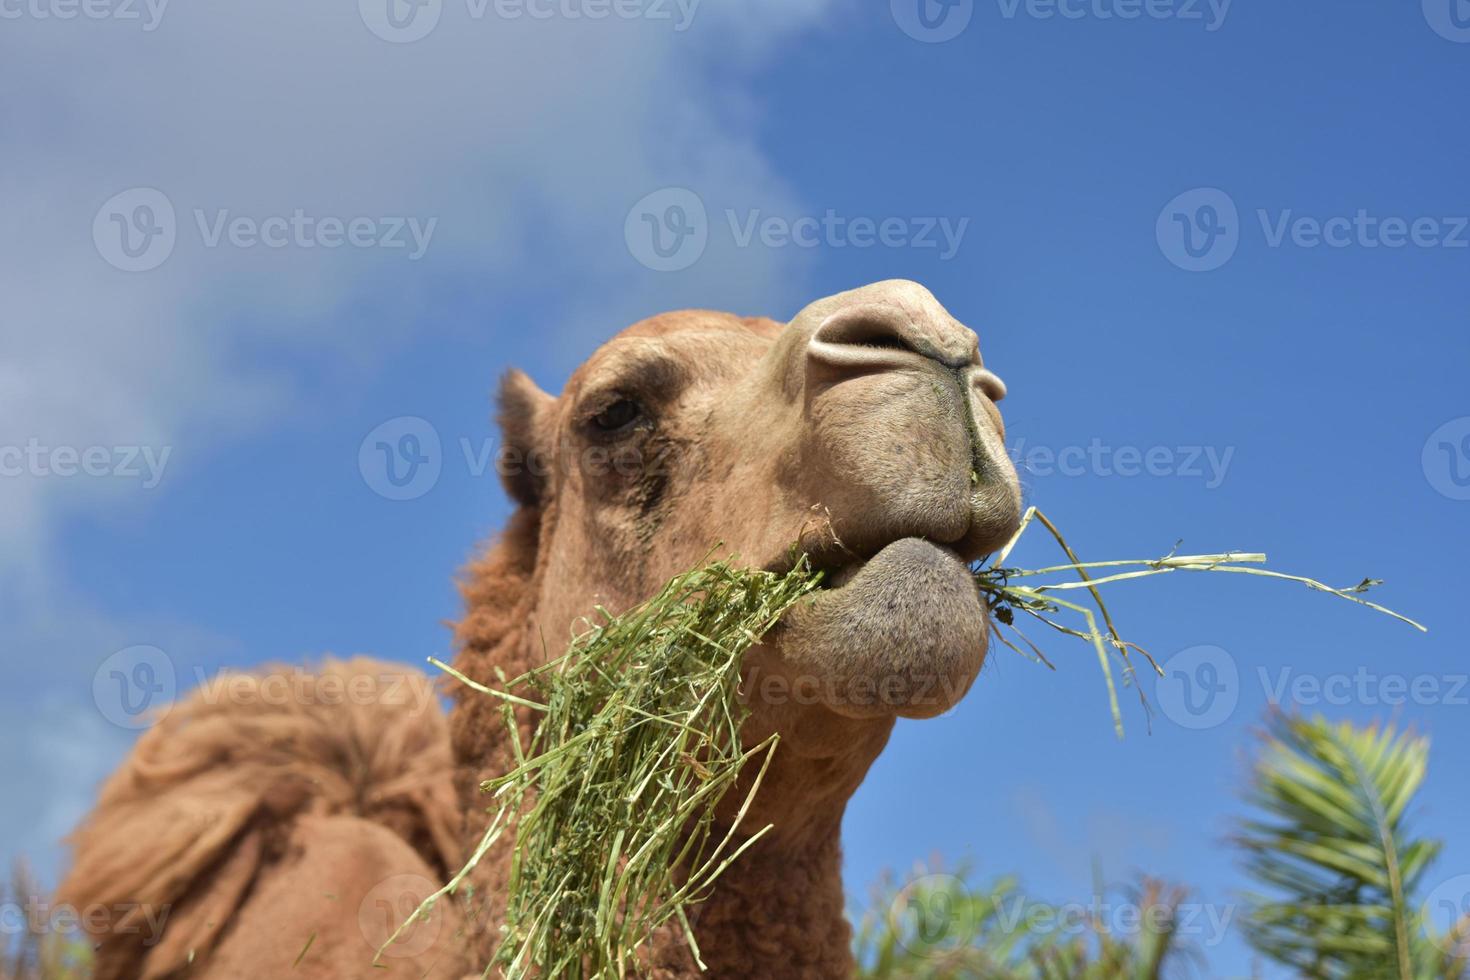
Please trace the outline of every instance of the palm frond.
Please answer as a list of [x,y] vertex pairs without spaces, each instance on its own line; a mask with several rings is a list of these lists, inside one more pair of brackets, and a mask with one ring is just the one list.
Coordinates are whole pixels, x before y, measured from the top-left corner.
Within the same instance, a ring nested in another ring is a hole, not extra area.
[[1432,934],[1414,899],[1426,871],[1440,851],[1440,842],[1411,837],[1405,816],[1427,770],[1429,739],[1386,725],[1358,726],[1277,714],[1272,716],[1247,798],[1261,813],[1241,823],[1235,842],[1245,853],[1245,870],[1267,889],[1247,896],[1246,938],[1257,950],[1308,977],[1335,980],[1423,980],[1466,976]]
[[1179,973],[1192,959],[1176,933],[1176,912],[1186,893],[1152,878],[1143,878],[1135,888],[1125,890],[1124,903],[1139,911],[1137,927],[1118,932],[1103,913],[1110,901],[1054,906],[1025,897],[1014,877],[1003,877],[985,887],[971,884],[965,869],[949,874],[918,869],[918,876],[901,888],[887,878],[874,888],[868,908],[856,915],[855,948],[861,980],[1153,980]]

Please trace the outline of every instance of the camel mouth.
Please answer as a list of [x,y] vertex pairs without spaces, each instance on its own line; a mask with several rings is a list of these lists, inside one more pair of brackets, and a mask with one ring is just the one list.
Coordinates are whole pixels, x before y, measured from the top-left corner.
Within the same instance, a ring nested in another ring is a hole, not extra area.
[[894,539],[877,546],[856,551],[840,546],[828,548],[814,548],[804,552],[810,567],[821,574],[818,591],[834,591],[844,587],[876,558],[888,549],[904,541],[921,543],[968,565],[973,564],[980,556],[968,557],[960,553],[956,544],[937,541],[923,535],[912,535]]
[[817,589],[824,591],[839,588],[877,556],[898,542],[908,540],[919,541],[948,555],[967,566],[975,566],[996,550],[998,543],[1009,539],[1019,524],[1019,505],[1003,497],[997,506],[991,500],[975,500],[970,525],[961,536],[952,540],[929,534],[897,534],[850,545],[836,535],[828,518],[816,532],[804,533],[796,546],[764,566],[764,570],[781,575],[789,573],[800,559],[805,559],[810,568],[823,575]]
[[989,621],[968,562],[952,548],[916,536],[893,541],[865,560],[840,563],[826,575],[825,588],[787,612],[772,639],[788,669],[822,682],[827,707],[841,715],[854,718],[892,717],[928,718],[950,710],[967,692],[983,664],[988,645]]

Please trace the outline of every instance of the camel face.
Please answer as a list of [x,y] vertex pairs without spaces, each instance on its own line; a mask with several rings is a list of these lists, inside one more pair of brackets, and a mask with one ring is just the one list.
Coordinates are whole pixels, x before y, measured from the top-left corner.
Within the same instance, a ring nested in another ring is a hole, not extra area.
[[785,325],[701,310],[664,314],[631,326],[597,351],[554,399],[517,372],[507,377],[500,398],[507,445],[501,463],[509,490],[521,503],[541,510],[534,626],[552,651],[597,604],[620,611],[718,549],[757,566],[787,567],[796,541],[829,573],[830,588],[796,611],[747,657],[748,668],[765,674],[755,700],[766,707],[770,727],[793,728],[816,707],[846,719],[934,716],[952,706],[972,683],[986,652],[986,614],[967,575],[966,564],[995,548],[1014,531],[1020,512],[1018,479],[1003,447],[1002,382],[982,366],[976,334],[956,321],[925,288],[907,281],[886,281],[818,300]]

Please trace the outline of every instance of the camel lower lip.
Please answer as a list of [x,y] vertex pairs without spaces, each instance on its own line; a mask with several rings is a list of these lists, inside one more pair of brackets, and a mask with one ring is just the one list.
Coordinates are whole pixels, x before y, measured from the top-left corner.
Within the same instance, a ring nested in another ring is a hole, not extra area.
[[833,709],[856,718],[897,714],[908,717],[930,717],[949,709],[967,691],[984,660],[988,639],[988,620],[968,567],[952,550],[920,538],[905,538],[892,542],[865,561],[838,569],[830,578],[830,587],[786,614],[781,642],[784,660],[800,671],[809,671],[832,682],[834,690],[878,692],[864,699],[850,698]]

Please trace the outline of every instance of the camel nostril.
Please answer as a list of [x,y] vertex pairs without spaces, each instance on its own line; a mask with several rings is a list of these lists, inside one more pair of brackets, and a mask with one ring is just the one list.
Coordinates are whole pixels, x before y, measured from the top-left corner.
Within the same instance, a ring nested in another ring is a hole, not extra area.
[[904,336],[903,332],[895,323],[869,318],[833,317],[824,322],[818,330],[815,338],[829,344],[852,345],[883,350],[903,350],[927,356],[926,352],[917,348],[913,341]]
[[808,357],[829,367],[862,372],[911,367],[921,358],[955,369],[978,363],[978,342],[973,332],[945,316],[944,323],[933,317],[916,316],[906,309],[885,304],[864,304],[843,309],[829,316],[818,325],[808,343]]

